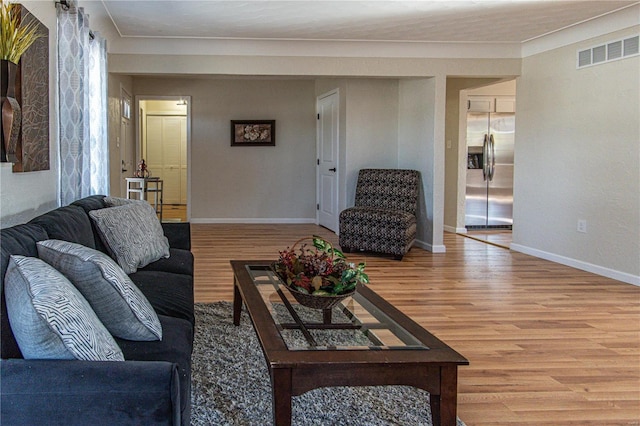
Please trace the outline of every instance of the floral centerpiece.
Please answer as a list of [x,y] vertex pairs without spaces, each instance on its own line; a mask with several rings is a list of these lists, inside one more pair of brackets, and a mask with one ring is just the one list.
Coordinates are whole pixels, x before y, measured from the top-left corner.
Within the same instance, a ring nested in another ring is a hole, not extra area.
[[[292,247],[279,252],[279,260],[273,264],[273,269],[286,285],[298,302],[306,306],[326,309],[332,299],[337,302],[353,294],[358,283],[365,284],[370,280],[364,271],[365,263],[354,264],[347,261],[343,253],[321,237],[313,236],[298,240]],[[312,248],[303,243],[299,249],[295,247],[306,239],[310,239],[314,242]]]

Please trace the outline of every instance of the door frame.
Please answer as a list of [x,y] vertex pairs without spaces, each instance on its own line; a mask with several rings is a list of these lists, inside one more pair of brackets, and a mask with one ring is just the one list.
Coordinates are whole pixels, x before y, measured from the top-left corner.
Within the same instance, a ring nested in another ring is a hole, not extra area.
[[[467,144],[467,124],[468,102],[470,97],[507,98],[518,99],[517,89],[514,93],[494,93],[490,88],[494,86],[515,81],[515,78],[505,78],[505,79],[476,87],[472,87],[459,90],[459,109],[458,154],[458,167],[457,171],[458,175],[457,198],[456,225],[455,232],[459,234],[464,234],[468,233],[465,222],[466,206],[466,191],[467,153],[468,149]],[[515,194],[515,180],[513,188]],[[448,230],[454,232],[453,228]]]
[[[335,229],[331,230],[337,234],[339,233],[339,213],[340,187],[341,166],[340,155],[340,93],[339,88],[335,88],[316,97],[316,115],[320,115],[319,106],[321,100],[334,95],[336,96],[337,120],[336,161],[336,170],[335,174],[336,184],[336,190],[334,196],[334,204],[337,209],[333,225]],[[319,164],[316,164],[316,201],[317,205],[316,214],[316,225],[320,225],[321,181],[321,177]],[[321,151],[320,130],[320,120],[316,119],[316,163],[320,158]]]
[[184,96],[169,96],[147,95],[135,95],[135,107],[136,115],[135,120],[136,130],[135,134],[136,154],[136,165],[142,157],[142,118],[140,115],[140,102],[156,100],[163,101],[186,101],[187,112],[186,119],[186,131],[187,179],[187,202],[186,206],[187,210],[187,221],[190,221],[191,217],[191,130],[191,110],[192,98],[190,95]]
[[[125,197],[126,193],[126,183],[125,178],[132,170],[135,164],[128,164],[129,156],[127,150],[130,154],[133,149],[131,145],[135,138],[127,138],[130,132],[132,121],[132,106],[133,98],[130,92],[120,83],[120,89],[118,131],[116,138],[116,146],[118,149],[118,156],[119,160],[117,165],[117,169],[112,166],[111,173],[116,172],[118,184],[117,190],[120,197]],[[115,194],[116,188],[110,188],[110,193]],[[131,155],[130,161],[135,162],[135,155]]]

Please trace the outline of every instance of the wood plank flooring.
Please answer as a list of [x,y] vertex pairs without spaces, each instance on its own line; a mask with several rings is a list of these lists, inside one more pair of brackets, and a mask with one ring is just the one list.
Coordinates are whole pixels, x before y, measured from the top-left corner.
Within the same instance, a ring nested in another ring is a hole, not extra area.
[[460,235],[498,246],[504,248],[508,248],[512,242],[512,230],[472,230],[464,234],[460,234]]
[[[356,262],[366,260],[372,288],[402,311],[469,359],[470,365],[459,368],[458,416],[468,425],[640,425],[640,288],[453,234],[446,233],[444,240],[448,253],[434,254],[414,247],[401,263],[385,257],[352,254],[348,257]],[[231,301],[233,277],[229,263],[229,259],[275,259],[279,251],[304,236],[317,234],[337,244],[337,236],[326,229],[312,225],[212,225],[192,224],[192,241],[195,260],[195,294],[197,302]]]
[[186,222],[187,218],[186,205],[180,204],[163,204],[163,222]]

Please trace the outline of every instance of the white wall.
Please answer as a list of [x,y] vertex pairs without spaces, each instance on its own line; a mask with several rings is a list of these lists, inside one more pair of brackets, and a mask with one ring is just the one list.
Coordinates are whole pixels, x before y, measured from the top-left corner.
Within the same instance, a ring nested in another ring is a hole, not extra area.
[[6,227],[27,221],[38,215],[57,207],[58,143],[57,106],[57,47],[56,13],[53,2],[31,1],[20,1],[36,18],[49,29],[49,130],[50,170],[21,173],[13,173],[11,163],[0,163],[0,227]]
[[[639,33],[636,27],[528,57],[523,60],[522,75],[518,81],[515,176],[513,249],[525,252],[640,285],[640,131],[638,122],[640,115],[640,60],[639,56],[576,70],[576,50]],[[587,220],[587,233],[577,233],[577,219]]]
[[[314,222],[316,198],[315,189],[315,160],[316,156],[315,133],[315,83],[308,80],[148,78],[134,76],[134,96],[154,95],[191,96],[191,193],[191,217],[193,222]],[[276,119],[276,147],[230,147],[230,121],[242,119]]]

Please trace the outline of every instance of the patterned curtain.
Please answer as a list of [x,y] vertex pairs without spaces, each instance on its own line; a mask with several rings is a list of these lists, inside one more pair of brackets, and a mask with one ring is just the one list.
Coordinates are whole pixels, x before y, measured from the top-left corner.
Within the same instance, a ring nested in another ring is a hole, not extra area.
[[59,3],[57,7],[58,27],[58,43],[60,162],[59,184],[60,190],[60,204],[65,205],[88,195],[109,193],[109,176],[107,122],[107,76],[106,41],[97,34],[90,34],[88,14],[73,4],[65,10]]

